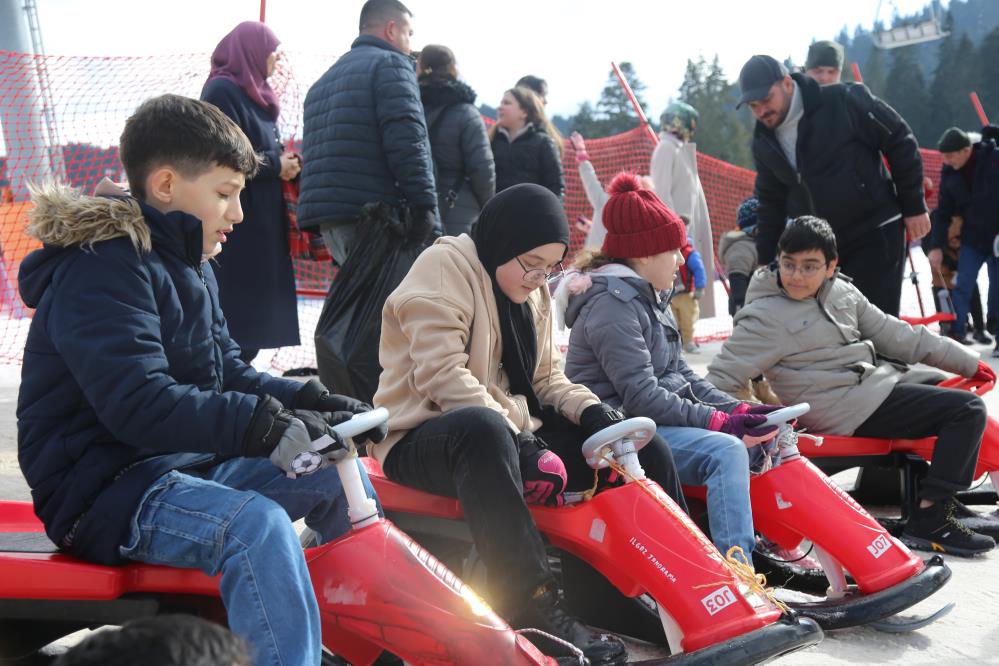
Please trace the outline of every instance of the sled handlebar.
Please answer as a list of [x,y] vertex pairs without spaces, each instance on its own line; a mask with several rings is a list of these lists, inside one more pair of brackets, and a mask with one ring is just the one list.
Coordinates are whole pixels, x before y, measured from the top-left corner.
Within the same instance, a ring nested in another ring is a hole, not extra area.
[[351,438],[374,428],[386,422],[389,417],[389,413],[387,409],[383,407],[379,407],[370,411],[356,414],[349,420],[332,427],[332,429],[345,439]]
[[994,382],[990,381],[981,382],[972,378],[967,378],[959,376],[955,376],[947,379],[937,385],[942,388],[950,388],[969,391],[980,396],[992,390],[995,386]]
[[[656,433],[656,425],[654,421],[645,417],[634,417],[617,423],[601,430],[585,440],[582,446],[582,452],[588,463],[593,469],[600,469],[608,466],[608,462],[604,457],[603,449],[608,446],[612,446],[616,458],[620,458],[623,453],[636,453],[644,447]],[[618,451],[618,444],[626,441],[630,444],[627,451]]]
[[774,425],[779,426],[798,418],[808,412],[811,409],[809,403],[798,403],[800,404],[784,407],[769,413],[766,420],[762,426],[769,426]]

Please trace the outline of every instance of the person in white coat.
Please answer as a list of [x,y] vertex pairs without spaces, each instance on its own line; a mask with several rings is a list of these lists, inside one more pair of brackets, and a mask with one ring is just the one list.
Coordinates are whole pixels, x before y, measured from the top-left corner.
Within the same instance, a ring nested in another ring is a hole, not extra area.
[[[696,145],[693,140],[699,114],[696,109],[682,102],[672,102],[661,115],[660,141],[651,158],[650,174],[657,194],[670,209],[690,220],[689,233],[696,248],[702,257],[706,274],[713,280],[715,270],[713,241],[706,199],[698,176],[696,156]],[[703,317],[711,317],[715,315],[713,288],[706,290],[699,306]]]

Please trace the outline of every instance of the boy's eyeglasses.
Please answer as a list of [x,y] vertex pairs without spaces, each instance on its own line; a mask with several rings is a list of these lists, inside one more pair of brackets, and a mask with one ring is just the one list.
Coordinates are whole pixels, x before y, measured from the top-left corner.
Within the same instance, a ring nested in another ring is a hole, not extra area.
[[528,283],[536,284],[551,283],[557,282],[563,276],[564,272],[563,266],[561,261],[556,264],[556,269],[550,273],[546,273],[543,269],[528,269],[518,257],[514,257],[524,272],[523,280]]
[[779,265],[779,269],[781,273],[790,276],[797,273],[806,278],[813,277],[821,271],[825,269],[828,263],[807,263],[800,266],[791,261],[780,260]]

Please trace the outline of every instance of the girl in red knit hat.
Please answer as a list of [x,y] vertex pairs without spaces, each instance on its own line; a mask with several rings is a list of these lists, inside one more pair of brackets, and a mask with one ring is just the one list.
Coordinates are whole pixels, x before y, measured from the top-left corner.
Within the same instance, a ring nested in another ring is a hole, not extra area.
[[685,224],[651,191],[643,189],[637,176],[620,173],[612,182],[602,220],[607,232],[600,251],[584,253],[555,296],[571,329],[565,372],[570,381],[586,385],[602,400],[633,416],[646,416],[656,421],[659,433],[670,445],[682,484],[707,486],[708,517],[713,541],[723,554],[736,545],[749,557],[755,545],[749,490],[750,462],[766,459],[758,445],[771,437],[776,427],[764,427],[765,414],[779,406],[750,405],[727,395],[696,375],[684,362],[678,326],[669,306],[675,275],[683,260],[680,250],[686,243]]

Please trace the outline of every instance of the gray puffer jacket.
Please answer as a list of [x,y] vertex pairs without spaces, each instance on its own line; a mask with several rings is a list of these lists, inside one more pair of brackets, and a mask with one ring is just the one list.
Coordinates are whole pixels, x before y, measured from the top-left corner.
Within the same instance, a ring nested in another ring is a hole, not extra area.
[[812,410],[799,421],[816,432],[850,436],[881,405],[908,369],[905,364],[921,363],[969,377],[977,371],[978,355],[952,340],[938,336],[923,326],[912,326],[886,314],[873,305],[842,274],[825,281],[816,296],[801,300],[791,299],[779,284],[777,271],[761,267],[753,276],[744,306],[735,316],[733,333],[709,365],[706,379],[723,390],[736,390],[751,378],[764,374],[783,404],[809,402]]
[[748,276],[752,275],[758,264],[758,256],[756,248],[755,239],[742,230],[733,230],[722,235],[718,245],[719,256],[729,275],[739,273]]
[[[476,94],[466,83],[449,79],[426,79],[420,81],[420,92],[426,115],[433,160],[436,168],[435,174],[438,196],[438,208],[447,236],[467,233],[484,205],[495,193],[495,170],[492,152],[482,116],[474,105]],[[447,197],[454,191],[453,207]]]
[[667,298],[657,298],[652,285],[625,266],[612,264],[585,274],[569,274],[562,288],[569,292],[564,321],[571,329],[565,372],[571,381],[585,385],[604,401],[632,416],[646,416],[660,425],[706,428],[716,408],[728,413],[740,403],[696,375],[683,360],[680,335]]

